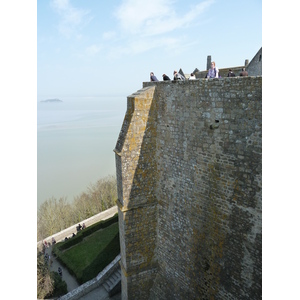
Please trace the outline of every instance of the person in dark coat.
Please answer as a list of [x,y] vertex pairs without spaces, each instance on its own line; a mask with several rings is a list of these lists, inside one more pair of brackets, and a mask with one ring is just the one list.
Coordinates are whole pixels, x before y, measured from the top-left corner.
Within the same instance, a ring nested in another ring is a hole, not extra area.
[[248,76],[248,72],[244,69],[246,68],[242,68],[242,72],[238,75],[243,76]]
[[79,223],[77,227],[76,228],[78,233],[80,231],[82,227],[80,223]]
[[170,78],[165,74],[162,75],[164,81],[170,80]]
[[230,68],[227,76],[228,77],[235,77],[236,76],[235,73],[234,74]]
[[153,81],[159,81],[156,77],[152,71],[150,74],[150,80]]
[[58,273],[60,276],[61,278],[62,276],[62,271],[61,267],[58,267]]

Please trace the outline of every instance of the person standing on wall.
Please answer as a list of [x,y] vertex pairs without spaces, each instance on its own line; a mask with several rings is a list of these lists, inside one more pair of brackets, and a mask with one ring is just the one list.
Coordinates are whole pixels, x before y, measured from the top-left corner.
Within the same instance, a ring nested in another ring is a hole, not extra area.
[[235,77],[235,73],[233,73],[233,72],[230,68],[227,76],[228,77]]
[[208,72],[206,78],[219,78],[219,71],[215,64],[214,60],[212,63],[211,61],[211,67]]
[[170,78],[165,74],[162,75],[164,81],[170,80]]
[[185,81],[185,77],[179,73],[175,70],[173,73],[174,77],[173,81],[174,80],[178,80]]
[[191,73],[189,79],[190,80],[195,80],[196,78],[194,74],[195,73]]
[[152,71],[150,74],[150,80],[153,81],[159,81],[156,77]]
[[244,69],[246,68],[242,68],[242,70],[240,74],[238,75],[243,76],[248,76],[248,72]]

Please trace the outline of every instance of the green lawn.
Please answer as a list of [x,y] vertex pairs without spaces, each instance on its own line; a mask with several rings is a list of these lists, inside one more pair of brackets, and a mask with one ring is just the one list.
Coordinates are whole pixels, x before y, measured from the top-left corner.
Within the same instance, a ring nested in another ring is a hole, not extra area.
[[69,270],[70,272],[74,274],[80,284],[81,284],[97,276],[97,274],[105,268],[120,252],[118,222],[116,222],[105,228],[97,231],[87,236],[79,243],[65,250],[57,252],[58,258]]

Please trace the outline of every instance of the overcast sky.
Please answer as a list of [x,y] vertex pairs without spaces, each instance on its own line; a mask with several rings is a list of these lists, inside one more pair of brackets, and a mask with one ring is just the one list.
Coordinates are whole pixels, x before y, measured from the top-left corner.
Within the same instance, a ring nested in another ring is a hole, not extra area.
[[142,87],[142,81],[149,81],[149,74],[152,70],[160,81],[164,72],[171,78],[175,69],[190,73],[196,68],[203,71],[206,67],[207,55],[211,55],[218,68],[243,65],[246,59],[251,59],[262,45],[262,0],[243,1],[237,0],[191,0],[187,1],[165,0],[142,1],[138,0],[105,1],[91,0],[82,1],[66,0],[37,0],[37,90],[38,98],[73,96],[90,96],[112,94],[129,95]]

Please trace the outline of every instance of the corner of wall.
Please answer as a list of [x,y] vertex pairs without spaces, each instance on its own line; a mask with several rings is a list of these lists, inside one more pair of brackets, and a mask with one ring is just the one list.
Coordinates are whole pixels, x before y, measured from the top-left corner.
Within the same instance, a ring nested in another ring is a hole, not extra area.
[[[134,299],[133,294],[139,291],[146,293],[150,289],[156,268],[155,261],[156,229],[157,225],[156,200],[155,192],[156,178],[156,160],[155,162],[156,141],[155,137],[156,127],[155,116],[156,116],[154,96],[155,86],[146,87],[127,97],[127,109],[122,128],[115,149],[115,155],[117,172],[118,192],[118,203],[120,234],[122,278],[122,297],[126,299]],[[143,276],[144,288],[135,287],[135,284],[142,284],[135,278]]]

